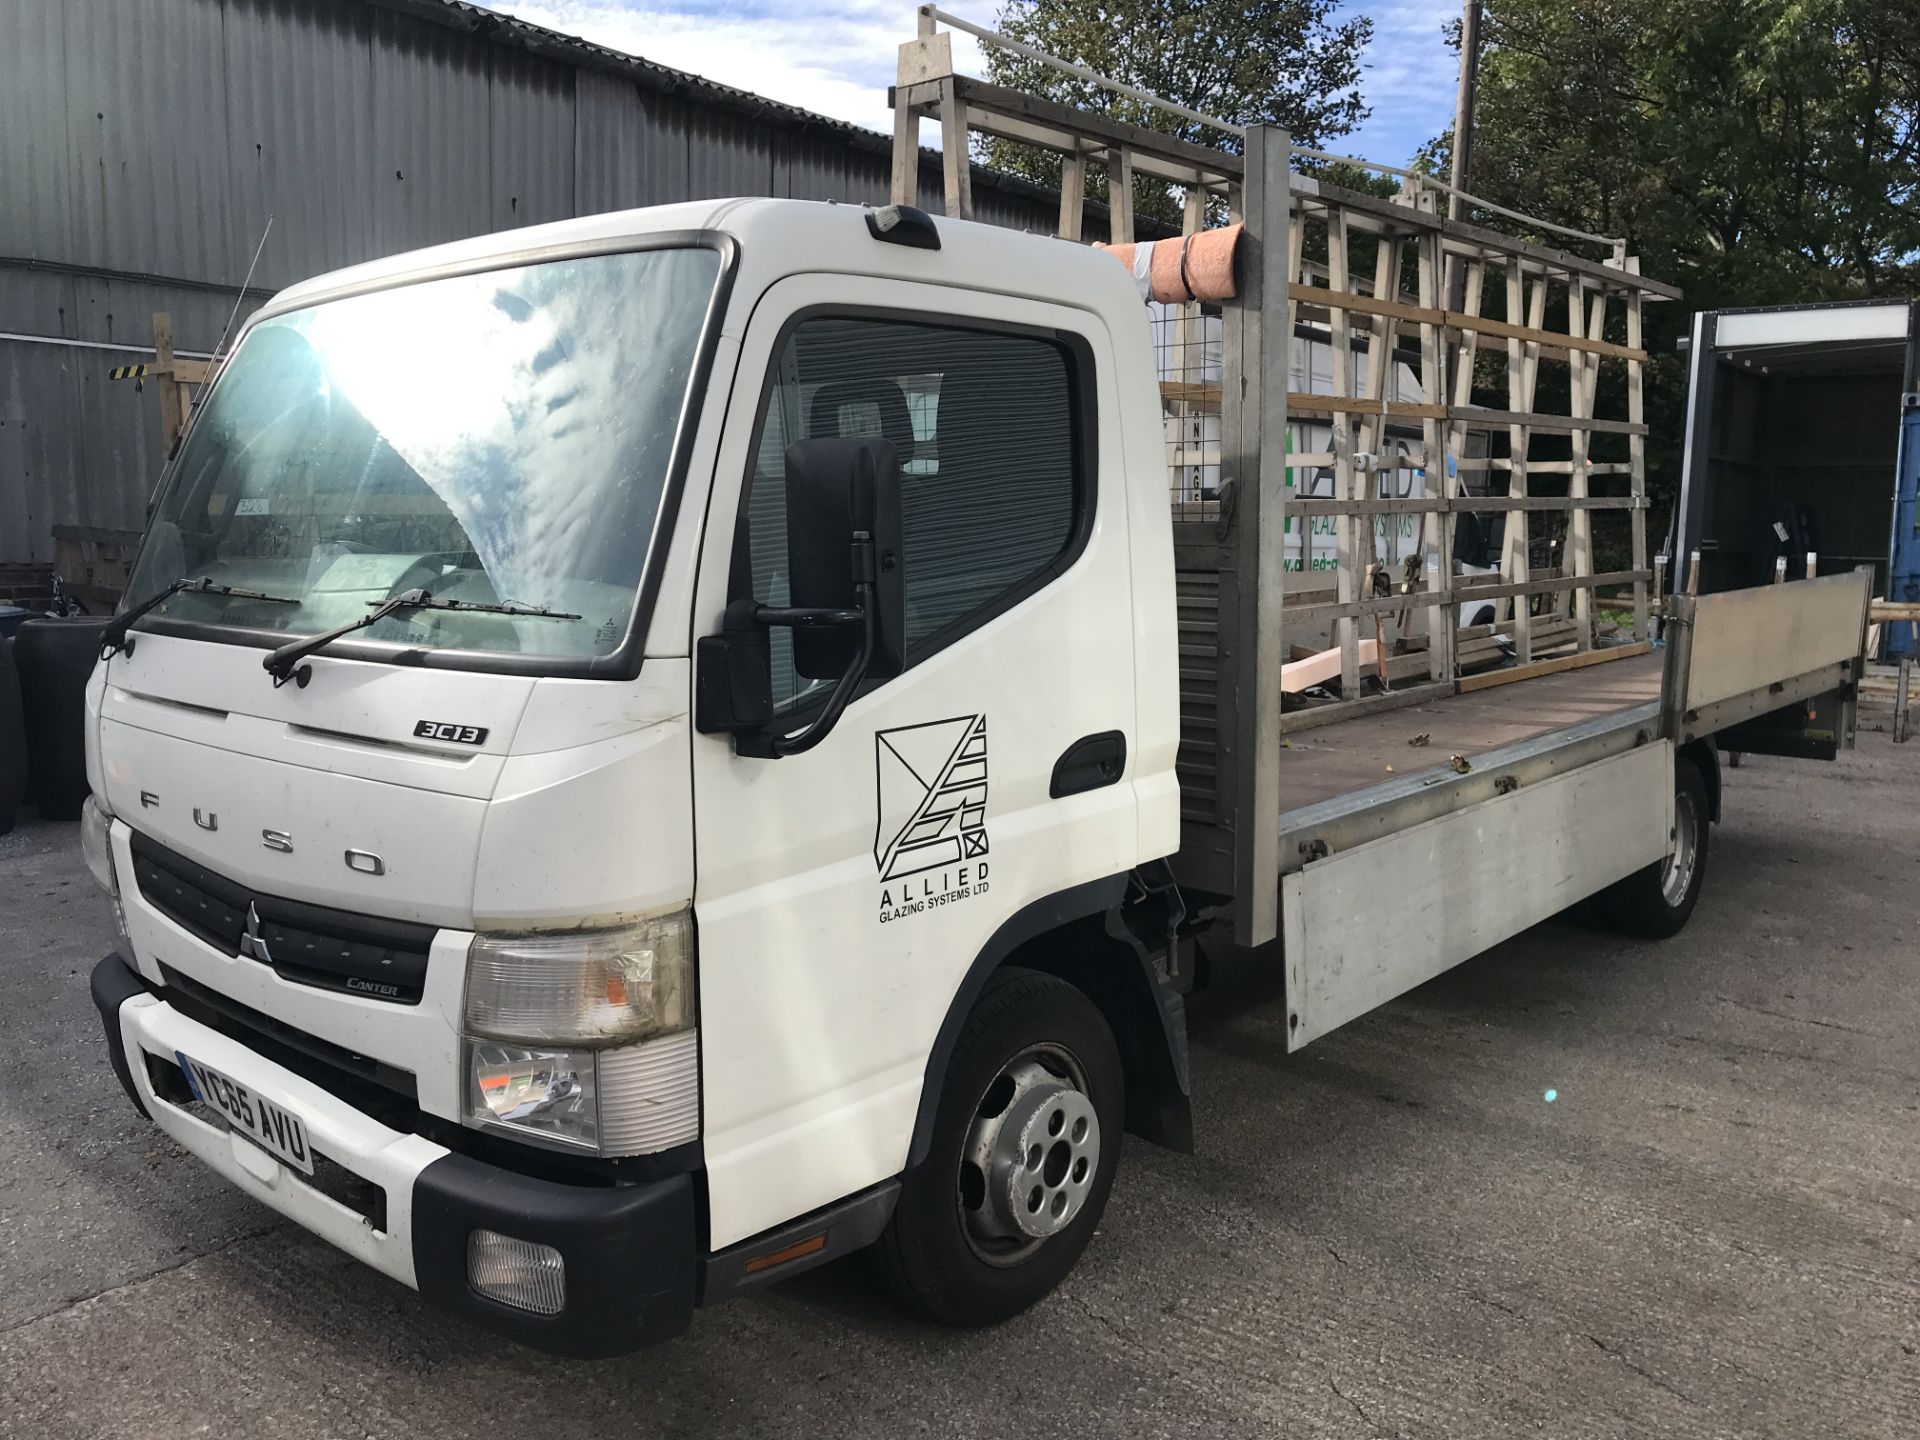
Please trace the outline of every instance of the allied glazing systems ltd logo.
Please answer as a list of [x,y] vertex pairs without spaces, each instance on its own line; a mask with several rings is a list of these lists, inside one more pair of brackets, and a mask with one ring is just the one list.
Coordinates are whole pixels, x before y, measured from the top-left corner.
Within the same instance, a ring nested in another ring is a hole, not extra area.
[[986,721],[984,715],[971,715],[878,731],[875,735],[876,795],[875,861],[883,887],[881,907],[883,921],[966,897],[986,888],[988,841],[985,819],[988,784]]

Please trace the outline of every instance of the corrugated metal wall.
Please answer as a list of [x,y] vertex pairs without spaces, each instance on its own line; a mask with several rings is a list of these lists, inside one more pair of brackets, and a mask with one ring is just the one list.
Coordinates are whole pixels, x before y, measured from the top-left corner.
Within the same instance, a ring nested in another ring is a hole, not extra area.
[[[491,19],[470,7],[399,0],[0,0],[8,82],[0,87],[0,332],[110,345],[150,345],[152,312],[168,310],[181,351],[214,349],[270,214],[274,220],[246,303],[313,273],[444,240],[609,209],[744,193],[875,202],[887,197],[886,142],[770,104],[760,116],[742,113],[741,97],[658,70],[585,48],[560,59],[479,34]],[[138,529],[158,462],[159,408],[154,390],[108,379],[109,367],[139,361],[137,353],[0,339],[0,562],[50,562],[54,523]],[[978,218],[1015,227],[1053,228],[1054,204],[1028,190],[975,181]],[[923,165],[923,193],[939,195],[938,165]],[[541,34],[516,25],[500,32],[507,42]],[[536,48],[565,50],[549,35]]]

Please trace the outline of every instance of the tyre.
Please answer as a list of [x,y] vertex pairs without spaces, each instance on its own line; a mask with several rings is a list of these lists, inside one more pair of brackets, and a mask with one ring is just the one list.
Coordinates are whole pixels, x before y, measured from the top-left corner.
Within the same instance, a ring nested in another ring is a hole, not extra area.
[[8,834],[14,828],[17,806],[23,794],[26,776],[26,749],[19,680],[13,653],[14,642],[11,637],[0,638],[0,835]]
[[1688,922],[1705,881],[1710,844],[1710,804],[1705,780],[1694,760],[1682,755],[1675,760],[1674,824],[1669,856],[1627,877],[1602,894],[1603,912],[1610,926],[1623,933],[1649,938],[1666,938],[1677,934]]
[[993,974],[966,1021],[947,1066],[926,1161],[904,1177],[896,1208],[873,1252],[883,1276],[902,1299],[933,1318],[956,1325],[986,1325],[1017,1315],[1045,1295],[1071,1270],[1100,1222],[1117,1167],[1124,1116],[1124,1078],[1117,1045],[1100,1011],[1081,991],[1055,976],[1008,968]]
[[100,633],[107,621],[42,618],[23,623],[16,637],[14,652],[19,674],[29,772],[28,797],[46,819],[77,820],[89,790],[85,768],[84,691],[97,657]]

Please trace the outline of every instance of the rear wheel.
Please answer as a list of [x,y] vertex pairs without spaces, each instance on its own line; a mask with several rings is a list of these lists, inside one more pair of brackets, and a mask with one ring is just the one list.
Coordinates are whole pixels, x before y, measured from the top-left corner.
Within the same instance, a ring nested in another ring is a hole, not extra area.
[[1010,968],[992,976],[961,1031],[946,1071],[927,1161],[906,1176],[893,1216],[874,1250],[883,1273],[900,1297],[936,1319],[963,1325],[992,1324],[1021,1312],[1051,1290],[1071,1269],[1100,1221],[1117,1165],[1124,1110],[1122,1064],[1113,1038],[1098,1008],[1081,991],[1054,976]]
[[1674,816],[1668,857],[1622,880],[1602,895],[1608,923],[1624,933],[1651,938],[1666,938],[1678,933],[1688,922],[1704,883],[1710,840],[1710,810],[1706,783],[1696,762],[1682,755],[1675,760]]

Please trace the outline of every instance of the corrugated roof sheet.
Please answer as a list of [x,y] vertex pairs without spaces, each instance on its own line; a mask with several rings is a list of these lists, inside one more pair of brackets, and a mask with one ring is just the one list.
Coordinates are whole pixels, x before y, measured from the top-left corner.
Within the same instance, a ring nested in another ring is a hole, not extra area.
[[[516,46],[547,58],[583,68],[620,74],[667,95],[691,94],[713,106],[789,130],[827,132],[853,147],[884,156],[891,165],[891,137],[867,128],[748,92],[702,77],[459,0],[365,0],[370,4],[469,32],[500,45]],[[975,164],[974,189],[1004,189],[1028,199],[1057,201],[1057,193],[1022,177]],[[939,162],[939,151],[922,147],[923,164]]]
[[793,127],[818,128],[872,143],[890,153],[891,138],[869,129],[780,102],[507,15],[458,0],[364,0],[369,4],[468,32],[498,44],[515,46],[564,63],[627,75],[665,94],[694,93],[709,102],[753,118]]

